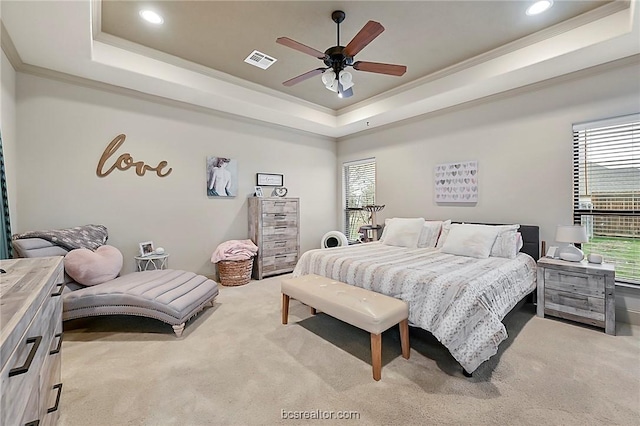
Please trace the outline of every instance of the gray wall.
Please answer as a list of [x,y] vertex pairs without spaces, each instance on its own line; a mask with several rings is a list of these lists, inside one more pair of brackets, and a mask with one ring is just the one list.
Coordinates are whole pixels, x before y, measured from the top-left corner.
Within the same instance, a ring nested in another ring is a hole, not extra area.
[[[209,258],[217,245],[228,239],[247,239],[247,196],[252,195],[257,172],[283,173],[290,197],[299,197],[301,208],[301,250],[319,247],[322,234],[337,227],[335,218],[336,144],[333,140],[244,120],[215,115],[153,99],[145,99],[21,73],[17,74],[17,123],[19,138],[17,165],[18,216],[20,220],[14,232],[68,227],[92,223],[106,225],[109,230],[109,243],[119,248],[125,256],[124,273],[133,271],[139,242],[150,240],[170,253],[169,266],[209,275],[215,274]],[[96,165],[107,145],[119,133],[126,134],[126,142],[106,164],[111,164],[119,154],[130,153],[135,160],[154,166],[164,159],[173,170],[167,177],[161,178],[149,172],[140,178],[132,169],[125,171],[116,170],[104,178],[96,177]],[[207,198],[206,193],[206,156],[224,156],[238,160],[239,194],[236,198]]]
[[[385,129],[341,139],[338,146],[339,163],[375,156],[377,164],[377,204],[386,204],[377,221],[393,216],[509,223],[536,224],[541,227],[541,239],[551,243],[554,239],[556,225],[572,223],[572,124],[580,122],[632,113],[640,111],[640,66],[636,63],[619,67],[603,67],[598,72],[582,73],[522,91],[471,106],[390,126]],[[434,200],[434,166],[439,163],[478,160],[479,202],[472,206],[437,205]],[[639,291],[619,288],[618,307],[640,312]],[[620,319],[625,315],[621,308]]]
[[5,159],[5,170],[6,174],[10,216],[13,229],[19,224],[16,208],[17,196],[17,188],[16,165],[17,161],[16,154],[17,150],[16,109],[16,73],[5,54],[2,50],[1,63],[1,83],[2,85],[0,103],[0,128],[2,135],[3,154]]

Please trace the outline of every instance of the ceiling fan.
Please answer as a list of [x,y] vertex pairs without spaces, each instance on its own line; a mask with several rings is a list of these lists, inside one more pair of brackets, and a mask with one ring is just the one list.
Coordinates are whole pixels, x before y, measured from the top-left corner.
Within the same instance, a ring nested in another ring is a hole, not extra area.
[[317,75],[323,74],[323,82],[328,89],[338,92],[341,97],[348,97],[353,94],[352,89],[353,83],[351,79],[351,74],[343,70],[348,66],[360,71],[397,76],[401,76],[406,72],[407,66],[363,61],[354,61],[354,56],[384,31],[384,27],[380,23],[373,21],[368,22],[345,47],[340,45],[340,23],[344,21],[346,16],[345,12],[338,10],[332,13],[331,18],[337,25],[337,44],[322,52],[286,37],[279,37],[275,42],[320,59],[324,62],[325,67],[316,68],[284,82],[284,86],[292,86]]

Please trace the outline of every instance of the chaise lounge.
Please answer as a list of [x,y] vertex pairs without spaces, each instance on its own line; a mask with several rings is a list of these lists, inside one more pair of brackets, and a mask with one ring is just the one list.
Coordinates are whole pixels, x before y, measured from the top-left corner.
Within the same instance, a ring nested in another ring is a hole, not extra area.
[[[85,317],[107,315],[134,315],[156,319],[171,325],[177,337],[181,336],[187,321],[209,305],[213,307],[213,302],[219,291],[217,283],[207,277],[186,271],[168,269],[129,273],[97,285],[85,286],[78,283],[65,273],[65,287],[63,299],[63,320],[68,320]],[[24,257],[65,256],[70,250],[44,238],[18,238],[12,241],[15,257]]]

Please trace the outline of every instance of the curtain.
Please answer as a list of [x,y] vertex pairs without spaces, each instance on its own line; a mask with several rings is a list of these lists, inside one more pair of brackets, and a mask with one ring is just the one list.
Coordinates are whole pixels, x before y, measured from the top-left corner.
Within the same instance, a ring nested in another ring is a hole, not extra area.
[[0,245],[0,259],[8,259],[12,257],[11,233],[10,218],[9,206],[6,181],[5,166],[2,144],[1,131],[0,133],[0,191],[2,195],[2,204],[1,202],[2,216],[0,223],[1,238]]

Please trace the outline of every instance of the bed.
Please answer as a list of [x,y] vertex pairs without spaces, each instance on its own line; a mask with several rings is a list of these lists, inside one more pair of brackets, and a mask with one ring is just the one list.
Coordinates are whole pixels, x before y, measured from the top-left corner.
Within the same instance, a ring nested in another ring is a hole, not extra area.
[[513,259],[492,256],[482,259],[446,253],[435,247],[415,248],[392,246],[379,242],[308,251],[302,255],[293,272],[293,277],[309,274],[316,274],[404,300],[409,304],[409,323],[430,332],[447,348],[469,375],[481,364],[497,353],[498,345],[507,338],[506,329],[502,322],[507,313],[536,288],[536,262],[539,256],[539,236],[538,227],[521,225],[519,230],[524,245]]

